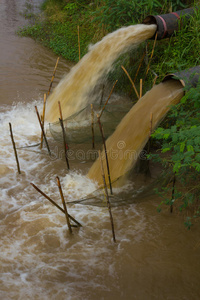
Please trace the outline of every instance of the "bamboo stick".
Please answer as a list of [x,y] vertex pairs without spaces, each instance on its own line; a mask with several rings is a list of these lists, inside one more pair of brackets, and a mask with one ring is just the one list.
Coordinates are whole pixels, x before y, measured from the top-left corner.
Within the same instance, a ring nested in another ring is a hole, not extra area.
[[94,115],[93,104],[91,104],[91,123],[92,137],[92,148],[95,149],[94,136]]
[[78,26],[78,41],[79,55],[79,62],[81,58],[80,49],[80,38],[79,25]]
[[54,80],[57,67],[59,61],[59,57],[58,56],[55,67],[54,68],[53,74],[51,80],[48,92],[47,93],[47,97],[49,95],[52,87],[53,81]]
[[104,107],[103,107],[101,112],[99,118],[101,117],[106,106],[107,105],[110,98],[112,94],[116,84],[117,84],[118,80],[116,80],[114,84],[108,97],[104,105]]
[[[54,201],[48,196],[43,192],[36,186],[32,183],[30,183],[34,188],[48,200],[61,211],[65,214],[64,208],[63,210],[55,201]],[[68,213],[69,218],[80,227],[82,227],[82,225],[75,219],[69,214]]]
[[128,77],[133,87],[135,92],[138,99],[140,98],[134,83],[127,71],[124,67],[125,66],[121,66],[121,67],[124,71]]
[[11,123],[9,123],[10,131],[11,138],[12,142],[15,155],[15,157],[17,165],[18,173],[21,174],[21,172],[19,162],[16,148],[14,139],[12,130],[12,126]]
[[156,75],[153,82],[153,87],[155,85],[157,80],[158,76]]
[[142,96],[142,81],[144,80],[140,79],[140,99]]
[[109,182],[110,189],[110,193],[113,194],[112,189],[111,177],[110,172],[108,159],[106,145],[105,138],[102,125],[101,124],[100,118],[98,114],[97,113],[97,118],[99,125],[100,130],[102,137],[102,138],[104,149],[106,160],[107,171]]
[[101,156],[101,152],[99,149],[99,157],[101,166],[101,170],[102,174],[103,182],[105,193],[106,195],[107,205],[109,212],[110,217],[111,225],[113,240],[115,243],[116,241],[114,227],[113,217],[112,216],[111,207],[109,199],[107,187],[105,179],[105,175],[103,167],[103,164]]
[[133,82],[135,83],[137,77],[140,69],[143,61],[145,57],[146,53],[146,50],[143,54],[142,59],[141,57],[140,63],[134,78]]
[[51,152],[48,144],[44,130],[44,128],[39,115],[38,110],[36,105],[35,108],[37,115],[40,126],[42,131],[43,135],[46,145],[47,148],[50,156],[51,156]]
[[60,116],[60,118],[59,119],[62,130],[63,136],[63,144],[64,148],[65,158],[67,164],[68,170],[70,169],[68,157],[67,153],[68,145],[66,140],[66,136],[64,127],[62,113],[60,101],[58,101]]
[[[45,116],[46,102],[47,96],[45,92],[44,96],[43,109],[43,113],[41,117],[41,121],[44,129]],[[42,150],[43,144],[43,134],[41,130],[41,145],[40,146]]]
[[150,68],[150,64],[153,56],[156,43],[158,33],[156,33],[153,46],[150,58],[147,68],[145,76],[145,79],[148,73]]
[[67,207],[65,202],[64,197],[62,190],[62,189],[58,175],[56,178],[58,187],[59,189],[60,194],[63,205],[64,210],[66,218],[67,223],[69,230],[70,233],[72,233],[72,230],[71,225],[69,220],[69,216],[67,211]]

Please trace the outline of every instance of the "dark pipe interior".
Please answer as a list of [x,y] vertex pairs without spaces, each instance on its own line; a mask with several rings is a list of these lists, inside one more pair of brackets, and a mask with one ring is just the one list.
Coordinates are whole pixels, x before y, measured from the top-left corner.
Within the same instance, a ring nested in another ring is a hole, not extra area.
[[200,77],[200,65],[198,66],[184,70],[185,71],[175,72],[176,73],[166,75],[164,79],[163,78],[163,82],[169,79],[173,78],[178,80],[182,83],[183,87],[189,88],[192,87],[196,87],[199,79]]
[[[184,16],[187,18],[188,18],[193,14],[194,10],[194,8],[189,8],[187,9],[181,10],[176,12],[168,13],[170,14],[156,15],[157,16],[151,15],[147,16],[143,21],[143,24],[156,24],[157,26],[157,39],[159,40],[165,38],[171,37],[173,33],[179,29],[179,21],[180,17]],[[152,38],[153,38],[156,36],[154,35]]]

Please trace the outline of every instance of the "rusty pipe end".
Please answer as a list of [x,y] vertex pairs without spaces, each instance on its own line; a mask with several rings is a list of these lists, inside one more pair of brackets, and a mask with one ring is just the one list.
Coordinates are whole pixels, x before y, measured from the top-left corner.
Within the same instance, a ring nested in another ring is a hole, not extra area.
[[166,80],[172,79],[179,80],[183,87],[184,87],[187,89],[191,88],[192,87],[196,87],[200,77],[200,65],[198,66],[187,69],[183,71],[167,74],[162,81],[163,82],[168,81]]
[[[157,29],[155,34],[157,33],[157,39],[159,40],[170,37],[174,34],[173,33],[179,29],[179,21],[182,16],[184,16],[188,19],[194,12],[194,8],[190,8],[182,10],[179,11],[166,14],[158,15],[149,15],[144,19],[142,23],[148,25],[154,24],[157,25]],[[155,35],[151,38],[154,39]]]

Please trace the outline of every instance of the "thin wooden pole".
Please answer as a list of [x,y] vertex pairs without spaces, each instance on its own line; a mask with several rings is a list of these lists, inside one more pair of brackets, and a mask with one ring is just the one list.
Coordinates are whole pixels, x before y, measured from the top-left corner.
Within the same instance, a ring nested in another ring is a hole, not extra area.
[[62,113],[60,101],[58,101],[60,116],[60,118],[59,119],[62,130],[63,136],[63,144],[64,148],[65,158],[67,164],[68,170],[70,169],[68,157],[67,153],[68,145],[66,140],[66,136],[64,127]]
[[155,85],[157,80],[158,76],[156,75],[153,82],[153,87]]
[[80,38],[79,25],[78,26],[78,41],[79,55],[79,62],[81,58],[80,49]]
[[109,182],[110,189],[110,193],[113,194],[112,189],[111,177],[110,172],[108,159],[106,145],[105,138],[102,125],[101,124],[100,118],[98,114],[97,113],[97,118],[99,125],[100,130],[102,137],[102,138],[104,149],[106,159],[107,171]]
[[63,205],[63,206],[65,213],[67,223],[69,230],[70,233],[72,233],[72,230],[71,225],[69,220],[69,216],[67,211],[67,207],[65,202],[63,193],[59,178],[58,175],[56,178],[58,187],[59,189],[60,194]]
[[[65,214],[64,208],[63,210],[55,201],[54,201],[48,196],[43,192],[36,186],[32,183],[30,183],[34,188],[48,200],[61,211]],[[80,227],[82,227],[82,225],[75,219],[69,214],[68,213],[69,218]]]
[[54,68],[53,74],[51,80],[51,81],[48,92],[47,93],[47,97],[49,95],[52,87],[53,81],[54,80],[57,67],[59,61],[59,57],[58,56],[56,63],[56,64]]
[[93,104],[91,104],[91,123],[92,137],[92,148],[95,149],[94,134],[94,115]]
[[101,152],[99,149],[99,156],[101,167],[103,182],[105,193],[106,195],[107,205],[109,212],[111,224],[113,239],[114,242],[116,242],[114,227],[113,217],[112,216],[111,207],[109,199],[107,187],[105,179],[105,175],[104,171],[103,164],[101,156]]
[[121,66],[121,67],[124,71],[128,77],[133,87],[138,99],[140,98],[134,83],[127,71],[124,67],[125,66]]
[[156,43],[158,33],[156,33],[153,46],[150,58],[147,68],[145,76],[145,79],[148,73],[150,68],[150,64],[153,56]]
[[114,84],[108,97],[104,105],[100,114],[99,119],[101,117],[106,106],[107,105],[110,98],[116,85],[118,81],[117,79]]
[[135,83],[136,80],[140,69],[146,54],[146,51],[144,52],[142,57],[138,68],[133,81]]
[[141,78],[140,80],[140,99],[142,96],[142,84],[143,80]]
[[51,156],[51,152],[48,144],[44,130],[44,128],[39,115],[38,110],[36,105],[35,108],[38,119],[40,125],[43,135],[46,145],[47,148],[50,156]]
[[19,162],[16,148],[14,139],[12,130],[12,126],[11,123],[9,123],[10,131],[11,138],[12,142],[15,155],[17,165],[18,173],[21,174],[21,172]]
[[[41,117],[41,121],[44,129],[45,117],[46,103],[47,96],[45,92],[44,96],[43,109],[43,113]],[[40,146],[42,150],[43,144],[43,134],[41,130],[41,146]]]

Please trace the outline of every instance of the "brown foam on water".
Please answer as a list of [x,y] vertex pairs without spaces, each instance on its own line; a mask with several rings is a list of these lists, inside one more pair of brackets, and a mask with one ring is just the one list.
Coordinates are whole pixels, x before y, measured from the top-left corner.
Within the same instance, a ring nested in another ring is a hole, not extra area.
[[[111,178],[112,182],[124,175],[133,167],[137,160],[149,137],[151,113],[153,115],[152,130],[154,130],[169,110],[171,105],[178,103],[184,94],[182,86],[180,82],[172,79],[153,87],[151,91],[147,92],[132,108],[121,121],[114,133],[110,136],[106,142]],[[88,176],[89,178],[95,180],[100,186],[102,183],[101,169],[99,159],[97,159],[89,171]],[[105,156],[103,160],[105,173],[106,173],[106,163]],[[108,183],[108,176],[107,178],[106,177]]]
[[47,106],[47,120],[50,122],[58,121],[59,116],[58,101],[60,101],[62,106],[63,118],[66,118],[84,107],[93,100],[87,98],[88,95],[103,75],[109,72],[113,63],[117,58],[120,55],[131,48],[138,45],[149,38],[152,37],[156,29],[156,25],[146,25],[140,24],[138,25],[134,25],[124,28],[118,30],[105,36],[102,40],[91,47],[89,51],[79,62],[76,66],[72,68],[69,74],[63,78],[63,79],[54,90],[52,94],[48,99]]

